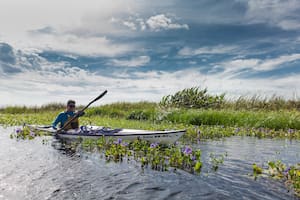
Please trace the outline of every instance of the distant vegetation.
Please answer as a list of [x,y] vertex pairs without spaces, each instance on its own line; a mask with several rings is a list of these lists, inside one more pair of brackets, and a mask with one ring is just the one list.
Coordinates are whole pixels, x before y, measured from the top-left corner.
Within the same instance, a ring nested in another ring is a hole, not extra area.
[[[254,96],[250,98],[245,97],[241,97],[235,100],[226,100],[225,94],[217,95],[209,95],[207,89],[193,88],[185,89],[174,94],[163,97],[159,103],[151,102],[128,103],[122,102],[94,107],[87,109],[85,117],[96,117],[115,118],[129,120],[147,121],[157,123],[170,123],[175,124],[177,123],[189,125],[215,125],[237,127],[270,128],[275,130],[284,129],[295,129],[300,130],[300,99],[288,100],[281,97],[274,96],[270,98],[262,98],[258,96]],[[51,103],[38,107],[30,107],[20,106],[8,107],[0,109],[0,114],[23,114],[45,113],[55,117],[55,115],[65,109],[65,105],[60,103]]]

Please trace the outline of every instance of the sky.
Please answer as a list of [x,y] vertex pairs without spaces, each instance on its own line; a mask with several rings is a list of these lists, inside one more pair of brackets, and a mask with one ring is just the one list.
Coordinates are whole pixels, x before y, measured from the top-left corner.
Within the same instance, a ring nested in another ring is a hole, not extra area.
[[74,99],[83,106],[106,89],[108,94],[95,104],[103,104],[115,102],[159,101],[164,96],[186,88],[194,87],[207,88],[210,94],[226,93],[227,98],[258,95],[262,97],[277,95],[286,98],[300,98],[300,0],[163,0],[116,0],[112,1],[104,0],[0,0],[0,106],[19,105],[41,105],[54,102],[65,102],[69,99]]

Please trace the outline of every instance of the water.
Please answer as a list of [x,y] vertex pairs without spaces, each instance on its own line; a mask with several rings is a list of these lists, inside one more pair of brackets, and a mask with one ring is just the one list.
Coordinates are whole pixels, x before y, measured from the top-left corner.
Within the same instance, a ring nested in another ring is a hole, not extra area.
[[[202,158],[204,165],[201,175],[194,175],[180,170],[165,172],[154,171],[150,169],[142,170],[139,163],[133,161],[120,163],[107,163],[98,154],[80,151],[72,152],[60,148],[60,142],[50,138],[48,144],[43,145],[41,137],[30,141],[18,141],[10,139],[9,134],[13,131],[13,127],[5,129],[0,127],[0,199],[100,199],[273,199],[298,199],[290,193],[282,182],[262,177],[255,180],[248,174],[252,174],[252,163],[261,165],[267,161],[281,160],[286,164],[295,164],[300,161],[300,141],[260,139],[245,137],[235,137],[227,138],[217,141],[211,141],[201,142],[199,145],[203,153]],[[221,154],[226,152],[227,156],[217,172],[212,171],[209,159],[210,153]]]

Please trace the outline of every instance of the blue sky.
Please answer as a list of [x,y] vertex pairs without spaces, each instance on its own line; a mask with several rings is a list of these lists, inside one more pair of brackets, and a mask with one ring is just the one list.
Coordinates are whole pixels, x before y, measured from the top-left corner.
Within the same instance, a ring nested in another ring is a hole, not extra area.
[[113,1],[101,0],[78,1],[64,0],[26,0],[22,1],[12,0],[1,0],[0,8],[0,106],[13,105],[40,105],[51,102],[64,102],[70,98],[76,99],[79,104],[85,104],[106,89],[110,92],[98,104],[120,101],[158,101],[164,96],[185,88],[197,86],[203,88],[207,87],[212,94],[226,93],[228,98],[234,98],[240,95],[250,95],[270,96],[275,94],[289,98],[294,98],[300,95],[300,25],[300,4],[298,0],[205,0],[199,1],[189,0],[181,1],[177,0],[151,1],[117,0]]

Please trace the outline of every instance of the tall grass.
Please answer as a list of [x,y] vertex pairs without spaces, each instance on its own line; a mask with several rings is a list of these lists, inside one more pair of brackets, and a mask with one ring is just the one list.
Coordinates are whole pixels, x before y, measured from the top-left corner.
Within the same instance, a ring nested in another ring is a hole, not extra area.
[[33,113],[38,113],[55,111],[59,111],[65,109],[66,105],[62,103],[50,103],[40,106],[33,106],[29,107],[25,106],[9,106],[2,108],[0,108],[0,113],[12,114],[16,114]]
[[192,87],[194,88],[189,88],[179,91],[174,94],[165,96],[162,99],[159,104],[161,107],[168,108],[188,108],[195,109],[193,108],[210,109],[220,109],[247,110],[251,109],[252,110],[300,110],[300,98],[288,99],[283,97],[274,95],[270,97],[265,97],[258,95],[250,96],[241,96],[236,99],[231,99],[225,98],[226,94],[217,95],[213,95],[209,94],[207,89],[201,89],[198,87]]
[[271,128],[276,130],[283,129],[290,129],[288,128],[296,129],[300,130],[300,112],[294,111],[240,111],[225,109],[227,110],[181,110],[172,111],[165,116],[165,120],[169,121],[173,123],[181,123],[195,125],[219,125],[230,126],[251,127],[260,128],[258,127]]
[[228,108],[236,110],[242,110],[240,109],[246,110],[250,110],[248,109],[255,110],[300,110],[300,99],[286,99],[282,97],[274,95],[270,98],[264,97],[257,95],[255,95],[251,97],[244,96],[240,96],[238,99],[234,100],[226,100],[224,103],[222,108]]
[[[287,129],[291,128],[300,130],[300,99],[289,100],[276,96],[269,98],[263,98],[259,96],[253,96],[249,98],[245,97],[241,97],[235,100],[226,100],[223,95],[217,96],[213,96],[208,94],[206,89],[202,90],[198,88],[189,88],[163,98],[160,103],[150,102],[146,102],[130,103],[122,102],[93,107],[86,110],[86,117],[94,120],[98,118],[115,118],[130,121],[136,120],[145,122],[158,123],[169,123],[174,124],[179,123],[187,125],[217,125],[247,127],[262,127],[276,129]],[[0,109],[0,114],[27,114],[34,113],[38,117],[43,115],[43,113],[53,118],[60,112],[65,109],[65,104],[57,103],[52,103],[38,107],[13,106]],[[8,124],[6,123],[0,121],[0,124]],[[83,108],[80,105],[77,109]]]
[[157,112],[158,106],[157,108],[157,103],[149,102],[128,103],[124,102],[118,102],[120,103],[116,103],[105,105],[98,107],[93,107],[87,110],[86,114],[89,116],[95,115],[111,117],[125,118],[132,119],[143,120],[147,120],[154,119]]

